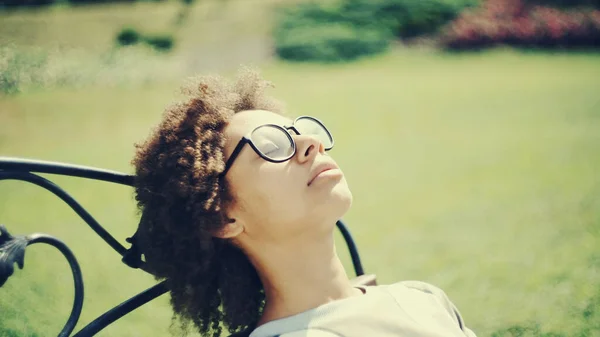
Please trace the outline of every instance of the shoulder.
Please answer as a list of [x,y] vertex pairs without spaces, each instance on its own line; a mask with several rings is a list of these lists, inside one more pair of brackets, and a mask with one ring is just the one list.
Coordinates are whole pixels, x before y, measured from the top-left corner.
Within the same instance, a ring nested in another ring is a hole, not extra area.
[[428,283],[420,281],[403,281],[392,284],[388,286],[389,291],[394,292],[408,291],[413,292],[415,291],[424,295],[433,297],[438,300],[442,302],[449,302],[448,297],[444,291],[438,287]]
[[405,287],[411,289],[416,290],[436,296],[445,296],[444,291],[438,287],[426,282],[411,280],[403,281],[391,285],[391,287]]
[[457,308],[442,289],[434,285],[425,282],[409,280],[411,281],[404,281],[398,282],[389,286],[391,292],[399,291],[403,290],[416,291],[427,296],[429,296],[445,309],[445,310],[459,326],[462,330],[465,328],[463,319],[458,309]]
[[444,302],[449,301],[447,296],[445,292],[440,288],[432,284],[420,281],[409,280],[407,281],[401,281],[396,283],[375,287],[382,287],[395,296],[417,296],[423,298],[434,299],[439,302],[439,301]]

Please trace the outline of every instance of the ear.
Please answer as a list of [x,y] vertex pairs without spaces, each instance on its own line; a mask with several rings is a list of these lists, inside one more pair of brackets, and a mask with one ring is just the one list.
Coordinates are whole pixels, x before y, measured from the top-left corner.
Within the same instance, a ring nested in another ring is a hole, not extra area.
[[222,239],[226,239],[233,238],[237,236],[243,232],[244,228],[243,224],[235,219],[230,219],[230,221],[225,224],[224,225],[221,229],[215,232],[214,236]]

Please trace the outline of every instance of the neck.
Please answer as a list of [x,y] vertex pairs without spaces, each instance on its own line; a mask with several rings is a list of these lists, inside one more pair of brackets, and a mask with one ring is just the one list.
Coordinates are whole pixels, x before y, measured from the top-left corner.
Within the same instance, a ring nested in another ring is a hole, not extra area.
[[324,238],[316,239],[312,237],[308,240],[298,239],[291,243],[275,245],[261,245],[259,250],[252,253],[252,259],[264,286],[266,299],[266,306],[259,324],[300,313],[326,303],[360,294],[360,291],[352,286],[341,262],[335,251],[333,232],[331,235]]

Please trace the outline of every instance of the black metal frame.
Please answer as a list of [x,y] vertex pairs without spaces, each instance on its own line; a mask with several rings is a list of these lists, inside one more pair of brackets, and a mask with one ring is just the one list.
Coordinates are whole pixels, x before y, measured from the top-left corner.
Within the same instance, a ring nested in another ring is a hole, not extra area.
[[[10,157],[0,157],[0,180],[17,180],[32,183],[49,191],[61,199],[75,211],[90,227],[97,234],[122,257],[121,261],[130,267],[147,271],[141,259],[141,255],[135,244],[135,234],[126,240],[132,244],[130,248],[126,248],[122,245],[91,216],[79,203],[61,188],[52,182],[31,172],[77,177],[114,183],[133,187],[134,177],[128,174],[91,167],[54,162]],[[82,274],[78,263],[73,253],[62,241],[49,235],[37,233],[26,236],[13,236],[9,234],[5,227],[0,225],[0,288],[14,272],[13,266],[15,262],[22,270],[26,246],[36,243],[45,243],[53,246],[60,250],[67,259],[71,267],[75,284],[75,296],[71,313],[64,327],[58,336],[63,337],[70,336],[80,316],[83,303],[84,288]],[[130,312],[167,292],[167,288],[164,281],[149,288],[111,309],[94,320],[72,336],[77,337],[86,337],[93,336],[107,326]],[[364,272],[355,243],[347,227],[341,220],[336,223],[348,247],[356,276],[362,276]]]
[[[295,119],[291,125],[287,126],[283,126],[275,124],[266,124],[258,126],[241,139],[235,147],[225,165],[225,168],[220,177],[224,177],[230,169],[238,155],[246,144],[252,147],[255,153],[257,154],[265,160],[276,163],[284,162],[292,158],[296,152],[296,144],[292,136],[288,130],[293,130],[297,135],[301,134],[296,127],[297,122],[302,119],[309,119],[319,124],[327,133],[332,144],[324,149],[328,151],[332,149],[335,143],[333,136],[323,122],[314,117],[308,116],[300,116]],[[279,129],[285,134],[292,145],[293,149],[292,153],[288,156],[282,159],[272,159],[262,153],[254,143],[252,139],[252,134],[262,127],[271,127]]]

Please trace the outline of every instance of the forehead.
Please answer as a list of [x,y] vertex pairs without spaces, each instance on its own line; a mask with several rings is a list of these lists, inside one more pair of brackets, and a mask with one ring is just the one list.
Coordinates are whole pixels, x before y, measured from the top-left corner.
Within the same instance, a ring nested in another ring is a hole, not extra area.
[[255,128],[261,125],[267,124],[288,125],[292,124],[292,120],[282,115],[268,111],[262,110],[250,110],[237,113],[231,118],[226,129],[226,133],[229,139],[236,141],[253,130]]

